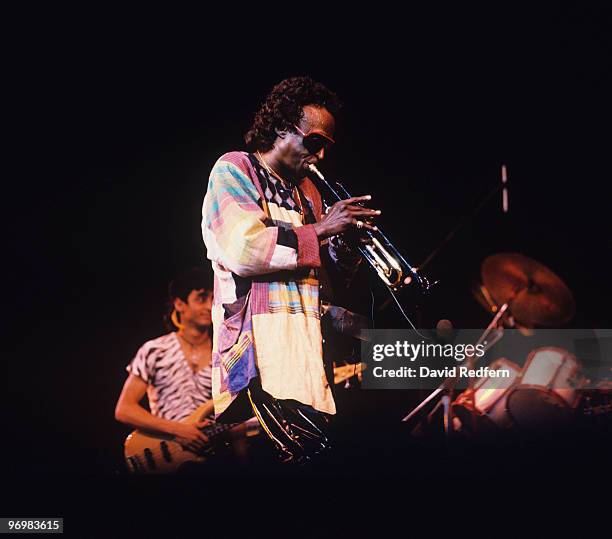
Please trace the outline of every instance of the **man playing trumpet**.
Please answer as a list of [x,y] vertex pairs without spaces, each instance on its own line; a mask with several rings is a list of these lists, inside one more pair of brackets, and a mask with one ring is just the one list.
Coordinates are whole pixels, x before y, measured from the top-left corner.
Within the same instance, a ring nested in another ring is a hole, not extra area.
[[240,421],[254,412],[284,460],[302,462],[329,448],[326,427],[336,408],[323,366],[319,291],[322,268],[320,248],[325,239],[332,262],[345,271],[352,271],[360,259],[336,238],[339,234],[356,229],[375,230],[368,220],[381,212],[357,205],[370,200],[370,196],[353,197],[336,203],[323,215],[321,197],[316,187],[306,176],[310,165],[317,165],[334,142],[335,116],[340,106],[338,97],[324,86],[307,77],[294,77],[283,81],[274,87],[263,103],[245,137],[249,152],[230,152],[219,158],[212,169],[203,206],[202,233],[215,274],[213,317],[213,394],[217,418],[221,421]]

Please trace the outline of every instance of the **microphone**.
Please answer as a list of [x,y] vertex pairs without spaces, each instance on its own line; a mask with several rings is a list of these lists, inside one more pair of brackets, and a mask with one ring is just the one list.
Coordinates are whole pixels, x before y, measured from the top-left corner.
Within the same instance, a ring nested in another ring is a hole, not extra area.
[[507,169],[506,165],[502,165],[501,170],[501,177],[503,189],[502,190],[502,207],[503,213],[508,213],[508,199],[507,176]]
[[454,335],[453,334],[454,327],[451,321],[447,319],[442,319],[437,322],[436,327],[436,340],[439,342],[450,343],[453,339]]

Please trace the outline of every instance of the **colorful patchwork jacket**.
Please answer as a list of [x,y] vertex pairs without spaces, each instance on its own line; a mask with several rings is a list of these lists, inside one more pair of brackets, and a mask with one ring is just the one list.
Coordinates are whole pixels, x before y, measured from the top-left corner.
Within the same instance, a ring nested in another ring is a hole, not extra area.
[[[262,388],[277,399],[293,399],[329,414],[335,414],[335,404],[325,375],[322,358],[318,269],[321,265],[320,243],[312,224],[303,224],[302,206],[307,202],[311,217],[318,222],[322,213],[321,197],[313,183],[307,177],[300,182],[301,201],[295,201],[295,192],[287,189],[261,166],[253,155],[243,152],[231,152],[220,157],[213,167],[204,201],[202,227],[203,237],[215,274],[213,310],[213,394],[216,416],[220,418],[254,377],[259,377]],[[332,261],[348,268],[356,263],[355,256],[340,248],[331,240],[328,244]]]

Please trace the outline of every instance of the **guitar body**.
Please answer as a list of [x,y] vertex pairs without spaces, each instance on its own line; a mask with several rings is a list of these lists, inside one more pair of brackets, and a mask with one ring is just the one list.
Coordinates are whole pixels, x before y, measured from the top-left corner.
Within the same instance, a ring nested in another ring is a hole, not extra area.
[[[213,443],[222,433],[239,429],[241,425],[231,424],[218,424],[214,423],[201,429],[204,434],[208,436],[209,442],[205,448],[197,453],[184,448],[171,435],[141,430],[134,430],[126,439],[124,445],[124,454],[127,466],[131,473],[158,474],[174,473],[182,466],[189,462],[200,463],[204,462],[214,451]],[[206,402],[181,422],[188,424],[198,422],[212,413],[212,402]],[[254,417],[245,424],[247,437],[258,434],[257,421]]]
[[207,458],[204,454],[200,455],[183,448],[180,444],[172,440],[172,436],[164,436],[137,430],[131,433],[126,439],[124,446],[124,455],[129,471],[133,473],[152,473],[163,474],[174,473],[182,466],[188,462],[204,462]]
[[361,374],[366,367],[365,363],[359,363],[355,364],[350,364],[334,367],[334,384],[338,384],[354,376]]

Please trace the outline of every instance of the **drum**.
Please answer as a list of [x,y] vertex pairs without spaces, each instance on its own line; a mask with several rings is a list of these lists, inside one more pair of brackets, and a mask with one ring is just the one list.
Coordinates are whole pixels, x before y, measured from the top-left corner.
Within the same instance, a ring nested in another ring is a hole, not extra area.
[[612,380],[606,379],[601,381],[592,389],[583,390],[579,408],[582,410],[582,416],[585,421],[584,425],[608,427],[612,426]]
[[513,425],[506,411],[506,400],[509,392],[519,377],[521,369],[518,365],[504,358],[500,358],[491,363],[489,367],[492,370],[506,369],[510,375],[506,377],[485,377],[478,379],[474,386],[473,390],[468,389],[459,395],[453,404],[453,412],[459,421],[455,423],[455,427],[459,426],[462,431],[479,431],[486,433],[509,429]]
[[580,374],[581,366],[576,357],[564,349],[555,347],[542,347],[534,350],[529,354],[521,375],[507,396],[507,408],[509,416],[520,429],[532,431],[538,429],[555,430],[567,426],[575,416],[575,411],[580,400],[580,390],[585,381]]

